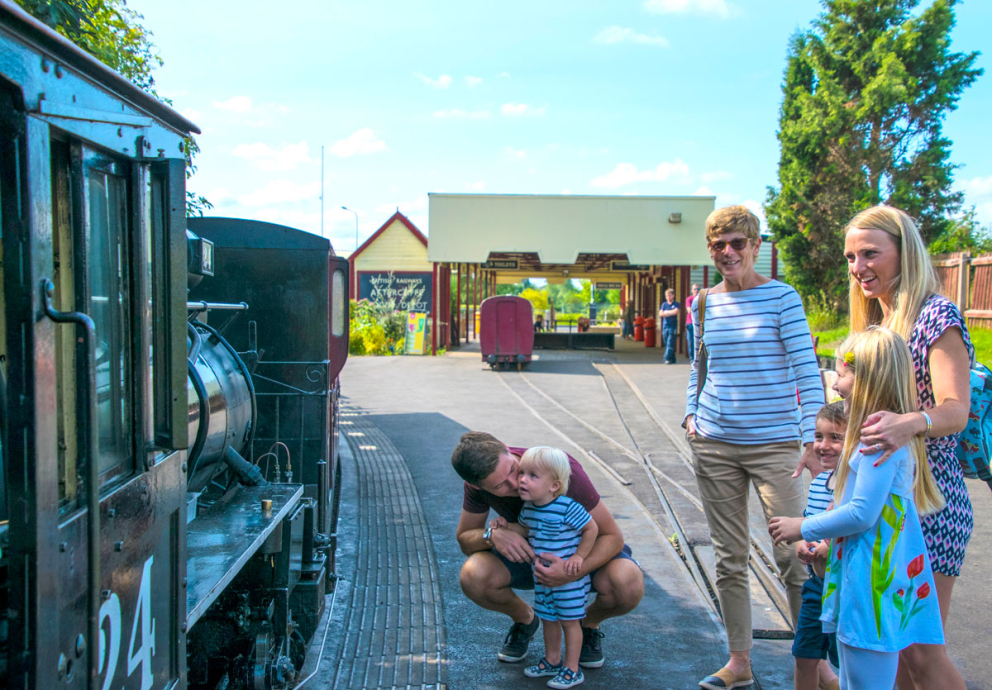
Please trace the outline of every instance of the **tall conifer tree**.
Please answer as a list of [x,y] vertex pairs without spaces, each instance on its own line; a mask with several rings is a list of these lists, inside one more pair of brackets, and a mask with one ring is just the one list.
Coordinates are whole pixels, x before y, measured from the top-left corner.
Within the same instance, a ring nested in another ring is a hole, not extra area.
[[950,160],[951,142],[942,131],[944,117],[956,107],[962,93],[983,71],[973,67],[979,53],[956,53],[950,50],[950,32],[954,25],[954,0],[936,0],[921,12],[914,12],[918,0],[824,0],[825,10],[809,30],[794,34],[789,45],[778,136],[781,146],[778,188],[770,188],[765,207],[769,226],[783,254],[786,276],[805,296],[825,292],[836,304],[842,304],[846,281],[842,227],[857,211],[880,202],[898,206],[916,218],[927,240],[937,239],[954,226],[950,215],[960,210],[963,194],[952,190],[954,164]]

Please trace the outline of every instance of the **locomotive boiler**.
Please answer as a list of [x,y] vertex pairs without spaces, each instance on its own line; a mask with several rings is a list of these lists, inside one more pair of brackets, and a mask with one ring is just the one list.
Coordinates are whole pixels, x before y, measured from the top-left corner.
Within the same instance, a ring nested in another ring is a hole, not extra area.
[[347,357],[347,266],[325,239],[283,226],[235,219],[186,219],[185,145],[196,126],[10,3],[0,0],[0,516],[0,677],[13,689],[292,688],[333,580],[339,373]]

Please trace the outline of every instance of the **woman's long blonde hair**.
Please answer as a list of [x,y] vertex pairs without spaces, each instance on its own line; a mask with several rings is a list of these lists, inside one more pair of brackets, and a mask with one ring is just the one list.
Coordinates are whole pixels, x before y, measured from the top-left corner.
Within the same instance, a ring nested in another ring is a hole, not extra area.
[[[868,417],[875,412],[886,411],[903,414],[918,410],[912,357],[906,341],[891,328],[872,326],[865,331],[852,335],[838,351],[838,367],[848,367],[854,374],[853,390],[848,399],[848,427],[842,456],[837,472],[835,495],[842,496],[850,470],[850,460],[858,450],[860,443],[860,430]],[[944,506],[944,498],[933,476],[927,459],[923,437],[915,436],[908,444],[914,460],[915,470],[913,492],[918,511],[922,514],[935,513]]]
[[895,242],[900,254],[900,275],[896,278],[895,291],[895,306],[888,318],[884,318],[881,306],[877,299],[870,299],[865,296],[856,278],[850,275],[849,299],[851,332],[856,333],[863,331],[872,325],[883,325],[897,332],[905,339],[909,339],[923,304],[931,295],[939,292],[939,282],[920,232],[912,218],[902,210],[892,207],[881,205],[864,210],[852,218],[845,228],[845,236],[852,229],[880,230],[889,234]]

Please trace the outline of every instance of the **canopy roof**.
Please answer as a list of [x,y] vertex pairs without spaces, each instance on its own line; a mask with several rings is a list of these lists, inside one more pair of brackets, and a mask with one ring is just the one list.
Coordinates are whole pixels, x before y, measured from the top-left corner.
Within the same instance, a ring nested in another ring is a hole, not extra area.
[[715,196],[653,196],[495,195],[431,193],[429,197],[429,234],[428,259],[434,262],[484,263],[493,254],[536,254],[542,264],[574,265],[582,254],[625,255],[630,264],[659,265],[697,265],[710,263],[705,238],[705,219],[714,208]]

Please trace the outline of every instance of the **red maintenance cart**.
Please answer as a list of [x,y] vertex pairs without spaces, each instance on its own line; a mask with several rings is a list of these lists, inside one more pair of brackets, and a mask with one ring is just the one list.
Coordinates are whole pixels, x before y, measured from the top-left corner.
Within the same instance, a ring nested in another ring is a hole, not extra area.
[[531,362],[534,343],[534,321],[532,304],[527,300],[516,296],[505,295],[487,298],[480,305],[480,341],[482,358],[493,370],[500,366],[508,366],[515,361],[519,372],[524,363]]

